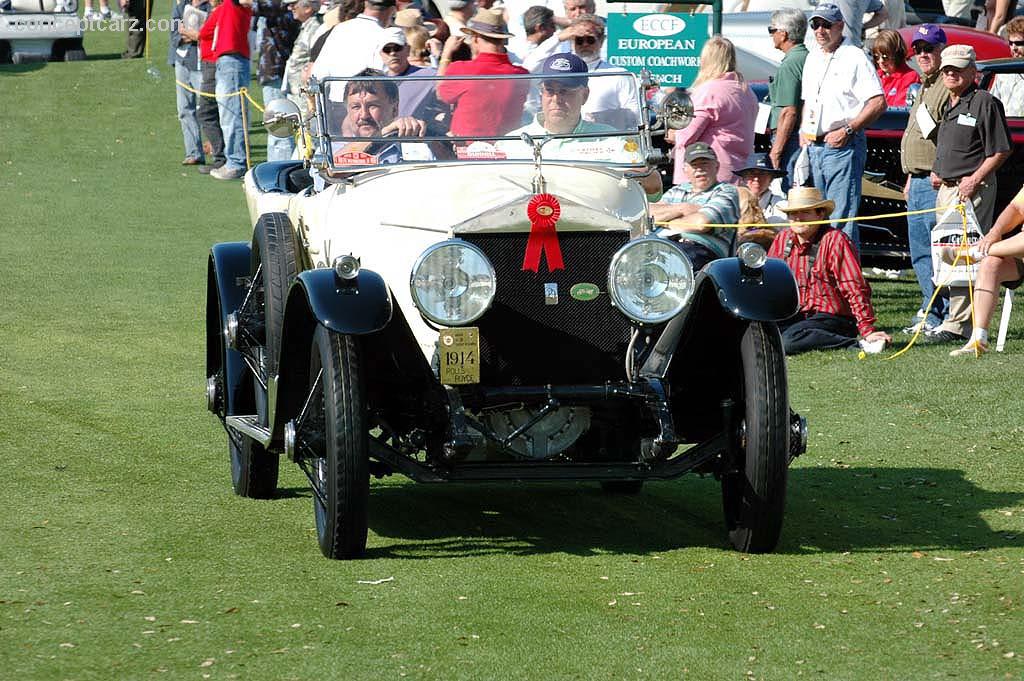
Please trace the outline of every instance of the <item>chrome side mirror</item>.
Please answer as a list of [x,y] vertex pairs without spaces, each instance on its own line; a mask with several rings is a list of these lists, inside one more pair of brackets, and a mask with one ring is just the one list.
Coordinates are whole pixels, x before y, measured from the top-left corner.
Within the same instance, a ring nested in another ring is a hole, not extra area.
[[678,130],[686,127],[693,121],[694,113],[693,103],[687,91],[683,88],[678,88],[666,95],[657,103],[657,113],[658,117],[668,129]]
[[264,113],[263,125],[270,135],[280,138],[291,137],[301,126],[301,114],[297,105],[288,99],[282,98],[273,100],[267,104]]

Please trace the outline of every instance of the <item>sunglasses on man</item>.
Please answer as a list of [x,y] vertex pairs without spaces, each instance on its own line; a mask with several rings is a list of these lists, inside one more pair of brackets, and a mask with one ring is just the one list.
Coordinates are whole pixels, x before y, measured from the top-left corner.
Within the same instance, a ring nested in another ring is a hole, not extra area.
[[401,52],[405,47],[397,44],[389,44],[384,46],[381,51],[386,54],[395,54]]
[[831,30],[833,26],[833,23],[817,18],[815,18],[810,21],[810,25],[813,30],[817,30],[823,28],[827,30]]
[[1009,45],[1016,47],[1024,47],[1024,40],[1008,40]]
[[936,46],[932,44],[928,43],[918,43],[913,46],[913,50],[916,55],[927,54],[932,54],[936,50]]
[[594,36],[589,35],[585,36],[578,36],[574,38],[575,45],[592,45],[596,44],[599,40]]

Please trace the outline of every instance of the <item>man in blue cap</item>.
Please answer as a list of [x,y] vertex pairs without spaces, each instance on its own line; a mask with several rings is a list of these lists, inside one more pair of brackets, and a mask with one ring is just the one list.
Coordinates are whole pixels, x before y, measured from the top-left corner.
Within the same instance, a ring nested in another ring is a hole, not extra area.
[[[940,73],[941,52],[946,46],[947,38],[942,28],[933,24],[922,24],[915,29],[912,38],[912,46],[921,75],[921,87],[909,112],[907,128],[901,140],[900,155],[902,170],[908,175],[904,189],[908,212],[932,209],[936,206],[937,190],[931,182],[930,173],[936,157],[936,140],[938,124],[949,99],[949,90],[942,84]],[[909,325],[902,331],[912,334],[923,321],[925,331],[931,331],[942,323],[948,303],[948,293],[941,294],[929,309],[934,290],[931,249],[931,231],[937,221],[934,212],[908,216],[908,238],[911,261],[922,295],[922,300]]]
[[[843,40],[844,17],[835,4],[819,4],[812,13],[809,23],[820,50],[812,51],[805,62],[801,86],[804,103],[800,131],[800,145],[807,148],[813,185],[836,205],[830,217],[834,220],[854,218],[858,212],[861,195],[861,179],[866,159],[866,139],[864,130],[885,111],[886,105],[881,84],[874,67],[863,50]],[[859,230],[856,221],[847,221],[839,225],[859,251]]]
[[[625,133],[625,129],[617,129],[605,124],[587,121],[582,116],[581,111],[590,93],[588,85],[588,67],[582,59],[572,53],[556,53],[545,60],[538,72],[543,76],[559,76],[541,80],[539,85],[540,109],[531,123],[508,133],[510,137],[525,133],[537,139],[550,134]],[[639,157],[637,144],[626,137],[612,136],[606,138],[554,139],[543,147],[544,158],[556,160],[588,159],[616,163],[644,164],[646,160]],[[662,190],[661,178],[655,169],[649,167],[646,174],[634,176],[648,195],[660,195]],[[532,152],[520,142],[500,142],[497,148],[511,157],[532,157]]]

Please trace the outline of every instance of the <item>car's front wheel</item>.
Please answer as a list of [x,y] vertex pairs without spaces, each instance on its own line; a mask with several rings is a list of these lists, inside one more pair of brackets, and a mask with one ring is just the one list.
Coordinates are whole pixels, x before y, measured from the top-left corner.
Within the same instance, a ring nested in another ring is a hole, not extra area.
[[722,479],[723,506],[730,539],[736,550],[752,553],[764,553],[774,550],[780,536],[783,519],[789,457],[789,419],[786,369],[780,334],[774,324],[751,322],[745,331],[740,344],[742,368],[742,419],[737,437],[741,460],[736,462],[735,470],[725,472]]
[[364,553],[367,539],[369,483],[368,432],[358,343],[355,337],[334,333],[319,325],[314,335],[310,365],[311,422],[304,438],[315,456],[312,460],[312,480],[315,487],[314,510],[319,544],[324,555],[333,559],[357,558]]

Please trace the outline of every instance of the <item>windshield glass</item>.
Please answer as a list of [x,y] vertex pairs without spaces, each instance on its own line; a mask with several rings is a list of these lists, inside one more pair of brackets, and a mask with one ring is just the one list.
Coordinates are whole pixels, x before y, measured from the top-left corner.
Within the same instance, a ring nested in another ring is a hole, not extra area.
[[569,161],[579,164],[631,167],[644,166],[649,150],[641,122],[640,96],[636,76],[623,70],[578,75],[443,77],[436,76],[386,77],[376,74],[352,78],[329,78],[321,82],[317,91],[318,111],[322,129],[320,150],[330,168],[340,170],[394,164],[524,160],[533,162],[534,148],[524,135],[536,142],[547,139],[542,148],[543,161]]

